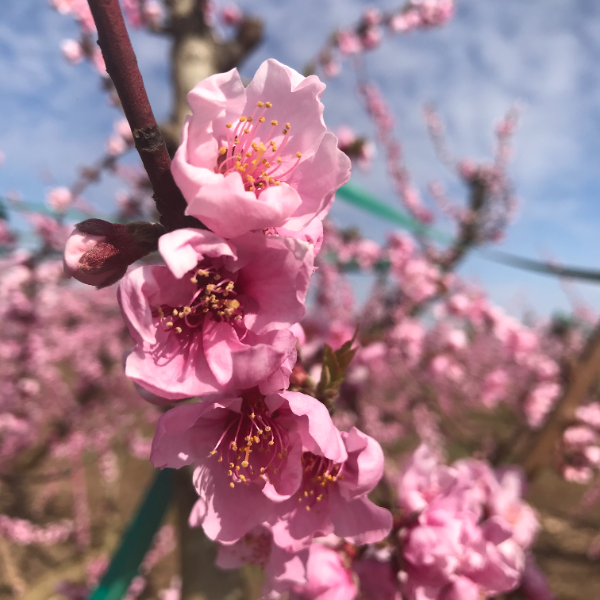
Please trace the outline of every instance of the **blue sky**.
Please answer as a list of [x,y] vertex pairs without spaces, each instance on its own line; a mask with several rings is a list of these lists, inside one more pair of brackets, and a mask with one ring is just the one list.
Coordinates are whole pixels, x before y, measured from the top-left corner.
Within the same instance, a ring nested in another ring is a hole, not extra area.
[[[451,147],[457,156],[485,158],[491,150],[493,125],[516,99],[525,106],[510,172],[520,201],[519,213],[501,249],[536,258],[552,256],[566,263],[600,269],[600,168],[600,3],[590,0],[459,0],[457,17],[444,29],[390,38],[366,59],[369,73],[382,88],[396,116],[396,132],[403,143],[409,167],[423,194],[429,180],[443,180],[459,199],[464,191],[435,159],[420,114],[423,103],[432,102],[445,120]],[[100,93],[98,77],[87,64],[73,67],[62,61],[58,45],[63,38],[77,36],[76,24],[52,11],[44,0],[21,0],[4,5],[0,33],[0,148],[7,158],[0,172],[0,193],[17,188],[28,200],[42,202],[48,185],[68,185],[76,175],[78,166],[91,163],[100,156],[117,114]],[[391,9],[398,2],[385,1],[368,3],[357,0],[305,0],[298,2],[243,0],[239,6],[265,19],[266,42],[241,69],[249,78],[263,59],[272,56],[300,70],[314,54],[332,29],[354,23],[368,4]],[[529,308],[543,314],[570,307],[561,285],[555,280],[496,265],[474,255],[460,270],[464,276],[485,286],[494,300],[515,314]],[[159,120],[169,111],[168,40],[137,32],[132,37],[154,109]],[[361,133],[372,133],[372,126],[360,110],[350,69],[346,67],[340,77],[330,81],[324,97],[326,123],[332,128],[345,122]],[[360,224],[367,235],[382,240],[389,226],[338,202],[332,214],[340,224]],[[392,204],[394,199],[382,162],[376,161],[369,176],[358,175],[355,181]],[[119,183],[106,178],[85,196],[108,211]],[[600,304],[600,287],[579,284],[570,288],[595,307]]]

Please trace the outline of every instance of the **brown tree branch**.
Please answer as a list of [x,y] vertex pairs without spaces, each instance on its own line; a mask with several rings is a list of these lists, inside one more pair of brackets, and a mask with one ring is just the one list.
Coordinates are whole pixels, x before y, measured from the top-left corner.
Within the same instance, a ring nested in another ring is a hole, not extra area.
[[544,426],[535,437],[528,453],[522,464],[529,479],[535,477],[539,470],[550,462],[556,444],[560,439],[565,429],[575,418],[576,409],[580,406],[589,392],[590,388],[600,373],[600,324],[598,324],[588,340],[586,346],[576,364],[572,366],[563,394]]
[[126,117],[131,127],[135,144],[153,188],[155,201],[161,217],[161,222],[168,231],[187,226],[198,226],[198,222],[184,215],[187,204],[175,183],[170,170],[171,162],[164,139],[153,114],[120,8],[118,0],[89,0],[89,4],[98,32],[98,43],[102,51],[107,70],[115,86]]

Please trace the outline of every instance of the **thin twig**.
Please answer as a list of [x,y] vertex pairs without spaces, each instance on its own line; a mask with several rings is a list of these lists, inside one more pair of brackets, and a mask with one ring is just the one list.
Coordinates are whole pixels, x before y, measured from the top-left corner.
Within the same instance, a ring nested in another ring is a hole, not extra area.
[[187,204],[175,183],[170,170],[171,162],[164,139],[153,114],[125,24],[118,0],[89,0],[89,4],[98,32],[98,43],[102,51],[108,73],[113,81],[126,117],[132,130],[134,141],[154,190],[154,199],[161,217],[161,222],[168,231],[191,225],[199,226],[183,214]]

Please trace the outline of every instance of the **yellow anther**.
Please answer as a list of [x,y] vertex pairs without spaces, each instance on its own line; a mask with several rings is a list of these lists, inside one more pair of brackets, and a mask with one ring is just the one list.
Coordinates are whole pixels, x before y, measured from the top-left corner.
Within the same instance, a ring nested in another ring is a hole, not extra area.
[[239,144],[239,137],[236,136],[234,139],[234,142],[236,145]]
[[307,511],[310,511],[311,510],[310,506],[307,506],[305,507]]
[[281,453],[280,453],[277,455],[279,459],[282,459],[283,457]]
[[235,464],[230,462],[229,465],[230,468],[233,469],[234,465]]
[[195,277],[191,277],[190,280],[191,282],[195,284],[199,282],[198,281]]
[[265,104],[261,101],[260,101],[258,102],[257,103],[257,107],[262,108],[264,105]]
[[184,306],[182,311],[184,315],[187,315],[191,313],[192,311],[191,307],[189,306]]
[[230,129],[232,127],[233,123],[230,123],[226,124],[226,127]]
[[285,125],[288,130],[291,129],[291,125],[288,121]]
[[260,438],[258,436],[254,436],[254,441],[255,443],[259,443],[260,442]]
[[240,475],[240,477],[241,481],[245,483],[246,481],[246,479],[244,475]]
[[252,117],[248,117],[247,120],[248,123],[250,123],[254,120],[253,119]]
[[228,475],[231,476],[233,475],[233,471],[232,470],[228,470]]
[[274,445],[274,441],[272,439],[269,443],[270,446]]
[[296,155],[297,158],[301,158],[302,156],[301,152],[297,152]]
[[249,128],[245,128],[243,132],[245,133],[243,134],[248,134],[250,133],[250,129]]
[[227,148],[225,147],[221,147],[219,151],[221,155],[223,155],[227,152]]
[[278,121],[276,120],[272,120],[271,123],[272,126],[276,126],[278,125]]
[[210,455],[214,455],[216,454],[216,450],[214,450],[210,452]]
[[231,488],[234,488],[235,487],[233,482],[231,482],[230,485]]
[[177,309],[173,309],[172,313],[174,317],[175,316],[178,316],[178,311]]
[[209,275],[208,271],[202,269],[198,269],[197,274],[204,277]]
[[164,317],[164,312],[162,308],[163,307],[158,306],[157,309],[158,313],[161,318]]
[[272,103],[270,102],[266,102],[265,104],[266,108],[270,108],[272,107]]
[[259,429],[257,431],[259,435],[262,435],[263,434],[263,430]]
[[223,462],[223,458],[221,455],[218,460],[219,463]]
[[246,117],[245,116],[241,116],[239,119],[240,122],[244,122],[246,121]]
[[265,429],[265,431],[269,432],[271,431],[271,427],[270,426],[266,426]]
[[259,120],[260,123],[264,123],[265,119],[264,117],[260,117]]
[[282,132],[283,135],[287,135],[288,131],[287,129],[283,129]]
[[308,497],[308,493],[306,490],[304,493],[305,498],[306,497]]
[[323,497],[323,494],[320,494],[320,495],[316,497],[317,502],[318,501],[321,501]]
[[265,468],[263,467],[260,468],[260,473],[264,473],[265,472]]
[[240,466],[238,465],[236,465],[235,470],[238,471],[240,470]]
[[176,327],[175,330],[178,333],[182,333],[182,328],[180,327]]
[[280,164],[281,164],[282,160],[279,156],[276,160],[277,163]]
[[168,322],[164,325],[168,328],[173,327],[173,323],[172,322]]
[[250,151],[246,152],[246,157],[251,157],[252,153],[253,152]]

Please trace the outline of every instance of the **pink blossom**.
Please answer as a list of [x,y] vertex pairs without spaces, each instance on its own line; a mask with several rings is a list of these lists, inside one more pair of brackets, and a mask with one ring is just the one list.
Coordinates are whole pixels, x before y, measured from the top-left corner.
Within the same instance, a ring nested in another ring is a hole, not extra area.
[[242,13],[239,8],[235,5],[231,4],[223,8],[222,12],[221,17],[224,23],[231,26],[236,26],[240,24],[243,17]]
[[193,113],[184,126],[181,145],[175,156],[172,168],[174,177],[188,203],[187,213],[198,218],[217,234],[227,238],[237,237],[249,231],[277,227],[297,231],[303,229],[315,218],[322,219],[329,211],[335,191],[349,179],[350,161],[337,147],[337,138],[327,131],[322,117],[323,107],[319,99],[325,86],[316,76],[303,77],[295,71],[271,58],[262,64],[249,86],[245,89],[236,69],[210,77],[199,83],[187,96]]
[[46,200],[47,204],[56,212],[65,212],[69,206],[73,203],[73,196],[70,190],[65,187],[56,187],[58,188],[53,188],[47,193]]
[[302,482],[295,497],[278,505],[279,521],[274,524],[273,531],[275,542],[283,547],[289,546],[304,547],[309,544],[314,535],[326,535],[333,533],[355,544],[373,543],[381,540],[389,533],[392,523],[391,516],[388,511],[372,503],[367,496],[379,481],[383,472],[383,454],[380,446],[375,440],[353,427],[349,433],[341,433],[348,455],[347,460],[339,461],[328,459],[324,448],[315,445],[302,455]]
[[274,545],[270,528],[266,525],[259,525],[233,544],[228,545],[220,544],[216,561],[218,567],[225,569],[235,569],[241,567],[245,564],[249,564],[261,567],[264,572],[264,578],[262,590],[262,598],[275,598],[292,587],[306,585],[306,564],[309,554],[308,548],[297,552],[291,552]]
[[528,424],[533,428],[539,428],[542,424],[558,398],[561,389],[559,383],[549,382],[542,382],[533,389],[526,400],[524,409]]
[[377,26],[370,26],[360,35],[360,41],[365,49],[373,49],[377,47],[381,42],[382,38],[382,34],[381,29]]
[[576,415],[578,419],[584,423],[593,427],[600,430],[600,403],[596,402],[592,403],[578,407],[576,411]]
[[88,285],[93,285],[97,287],[104,287],[116,282],[125,274],[129,265],[143,256],[149,251],[146,246],[145,237],[153,232],[153,224],[143,224],[139,227],[134,223],[127,225],[114,224],[97,219],[91,219],[78,224],[66,243],[64,253],[64,270],[66,275],[74,278]]
[[127,145],[123,138],[117,135],[112,135],[109,139],[106,146],[107,152],[109,154],[112,156],[117,156],[123,153],[127,150]]
[[322,544],[314,543],[310,546],[307,567],[307,584],[295,587],[290,595],[291,600],[353,600],[356,596],[358,591],[353,579],[351,570],[345,566],[342,558],[338,552]]
[[397,492],[400,506],[409,512],[420,511],[426,508],[433,499],[447,492],[456,480],[456,474],[451,468],[444,465],[439,465],[438,458],[427,445],[421,444],[408,460],[398,481]]
[[362,45],[360,40],[356,34],[349,30],[340,30],[337,35],[337,41],[338,47],[341,53],[346,55],[355,54],[362,50]]
[[535,512],[523,499],[525,485],[524,474],[516,468],[506,468],[496,476],[497,482],[491,491],[488,502],[489,513],[503,518],[512,528],[512,537],[522,548],[526,549],[530,547],[539,528],[539,522]]
[[163,17],[163,8],[160,2],[156,0],[147,0],[143,3],[142,12],[145,21],[151,26],[155,26],[159,25]]
[[[302,447],[323,448],[324,460],[338,462],[346,460],[346,451],[324,405],[315,399],[300,393],[283,392],[265,396],[249,392],[240,397],[224,397],[200,403],[175,407],[162,416],[158,424],[152,450],[151,460],[155,466],[177,468],[187,464],[195,463],[194,483],[200,497],[190,517],[191,525],[201,525],[209,538],[223,542],[235,542],[252,529],[273,516],[281,500],[294,494],[301,484],[303,475]],[[290,544],[279,544],[283,549]]]
[[119,285],[119,301],[136,346],[126,363],[126,375],[158,396],[174,399],[248,388],[260,384],[264,392],[285,388],[295,360],[295,336],[286,329],[301,319],[305,312],[304,302],[312,269],[312,249],[304,242],[278,236],[252,233],[228,242],[208,231],[181,229],[160,237],[159,249],[168,266],[141,267],[129,273]]
[[489,408],[493,408],[505,397],[509,382],[509,377],[506,371],[500,369],[496,369],[486,375],[483,382],[482,397],[482,401],[485,406]]
[[84,53],[83,49],[81,45],[77,40],[71,39],[66,39],[61,42],[61,50],[65,58],[69,63],[73,64],[77,64],[81,62],[84,57]]
[[330,78],[337,77],[341,71],[341,67],[339,63],[333,59],[329,58],[329,59],[322,62],[321,66],[325,75]]

